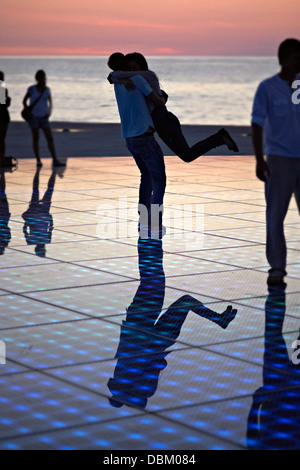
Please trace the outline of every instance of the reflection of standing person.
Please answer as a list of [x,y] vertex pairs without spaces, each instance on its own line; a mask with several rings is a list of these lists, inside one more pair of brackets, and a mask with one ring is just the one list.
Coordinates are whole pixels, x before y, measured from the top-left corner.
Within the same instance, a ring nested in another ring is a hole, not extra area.
[[49,179],[47,189],[42,200],[39,199],[39,175],[40,171],[39,167],[36,171],[33,182],[32,198],[30,202],[28,210],[23,213],[22,216],[24,220],[23,232],[28,245],[36,245],[35,250],[36,255],[40,257],[45,257],[46,253],[46,244],[51,243],[53,227],[53,218],[50,212],[51,202],[56,176],[56,171],[53,171]]
[[[247,435],[247,445],[250,450],[299,450],[300,434],[299,426],[300,412],[300,372],[299,361],[292,360],[295,351],[289,356],[290,346],[294,347],[294,342],[289,346],[285,340],[283,328],[286,310],[286,284],[269,287],[269,293],[265,305],[265,339],[263,365],[263,385],[255,391],[248,418]],[[300,337],[298,336],[297,345]]]
[[[122,135],[125,139],[128,150],[132,155],[140,171],[141,175],[139,194],[139,208],[146,207],[148,216],[153,220],[142,220],[143,224],[151,223],[151,228],[156,225],[155,230],[162,231],[162,220],[163,202],[166,184],[166,179],[164,157],[160,147],[154,137],[154,125],[146,102],[145,97],[150,97],[158,106],[163,104],[164,101],[155,93],[143,77],[132,77],[135,86],[134,90],[128,91],[122,84],[115,84],[115,93],[121,121]],[[108,65],[111,69],[116,70],[124,68],[124,56],[120,53],[114,53],[109,58]],[[159,213],[152,217],[152,213],[158,208]]]
[[49,118],[52,112],[52,100],[50,88],[46,84],[46,73],[42,70],[38,70],[35,76],[37,84],[29,87],[23,101],[23,107],[27,106],[28,98],[30,101],[30,105],[36,102],[32,110],[32,116],[28,122],[30,129],[31,127],[33,142],[33,147],[38,166],[42,166],[39,150],[39,129],[41,128],[43,131],[47,141],[48,147],[52,157],[54,166],[65,166],[57,159],[53,136],[49,122]]
[[235,317],[237,311],[230,306],[220,315],[206,307],[198,300],[189,295],[183,295],[162,313],[165,294],[165,277],[163,265],[162,240],[139,239],[138,244],[140,284],[132,302],[128,308],[126,318],[122,323],[119,346],[116,354],[117,362],[114,372],[114,376],[108,382],[108,387],[113,396],[108,400],[113,407],[120,407],[125,404],[142,408],[146,407],[147,399],[155,393],[159,379],[159,375],[167,365],[166,357],[171,353],[170,348],[175,342],[180,333],[183,324],[190,311],[214,323],[225,330]]
[[[11,99],[8,95],[8,91],[6,87],[4,89],[3,93],[4,97],[5,104],[0,99],[0,165],[1,167],[5,166],[5,141],[8,127],[10,120],[8,109],[11,103]],[[0,70],[0,81],[4,82],[4,73]]]
[[[159,136],[168,147],[181,159],[185,162],[191,162],[213,149],[223,145],[227,145],[228,149],[238,152],[238,147],[230,135],[225,129],[221,129],[216,133],[197,143],[190,147],[187,142],[183,134],[180,122],[177,117],[164,106],[156,106],[149,98],[147,101],[150,109],[155,128]],[[125,55],[127,67],[129,71],[116,71],[111,73],[107,79],[112,83],[117,83],[123,80],[130,79],[138,74],[147,80],[151,87],[155,90],[157,94],[162,94],[166,99],[167,95],[161,91],[158,79],[155,73],[148,68],[148,63],[143,55],[135,52]]]
[[10,229],[8,225],[10,217],[9,207],[5,191],[5,170],[1,168],[0,173],[0,255],[4,254],[5,249],[8,245],[10,241],[11,237],[11,233]]
[[256,157],[256,174],[259,179],[265,182],[266,210],[266,226],[267,230],[266,251],[267,257],[270,267],[268,281],[269,285],[281,284],[286,273],[286,262],[287,252],[284,231],[284,221],[293,193],[300,212],[300,106],[292,103],[292,84],[300,70],[300,41],[296,39],[287,39],[279,45],[278,56],[281,69],[279,73],[261,82],[256,92],[253,105],[252,120],[253,143]]

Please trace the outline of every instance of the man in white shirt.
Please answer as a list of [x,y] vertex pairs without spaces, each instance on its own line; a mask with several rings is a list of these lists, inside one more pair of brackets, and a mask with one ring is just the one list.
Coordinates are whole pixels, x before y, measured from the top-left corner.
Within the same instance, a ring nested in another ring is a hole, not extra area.
[[[139,193],[139,202],[140,224],[151,224],[151,230],[155,225],[155,231],[159,230],[161,234],[162,223],[163,201],[166,184],[166,175],[165,170],[164,157],[161,149],[154,137],[154,126],[145,97],[148,97],[159,105],[163,105],[164,101],[150,86],[142,76],[136,76],[131,79],[135,87],[129,90],[122,84],[115,84],[114,86],[121,122],[122,137],[126,140],[126,144],[128,149],[133,156],[141,174],[141,179]],[[109,57],[108,66],[113,70],[119,70],[124,68],[124,55],[120,53],[114,53]],[[147,213],[148,220],[144,219]]]
[[300,41],[296,39],[287,39],[280,44],[278,51],[279,62],[281,69],[279,73],[263,81],[259,85],[255,95],[252,114],[252,129],[253,143],[256,159],[256,176],[265,183],[267,240],[266,241],[266,253],[270,268],[267,282],[269,286],[282,284],[286,273],[286,264],[287,252],[284,231],[284,221],[293,193],[300,213],[300,104],[296,104],[292,98],[294,91],[295,81],[300,71]]

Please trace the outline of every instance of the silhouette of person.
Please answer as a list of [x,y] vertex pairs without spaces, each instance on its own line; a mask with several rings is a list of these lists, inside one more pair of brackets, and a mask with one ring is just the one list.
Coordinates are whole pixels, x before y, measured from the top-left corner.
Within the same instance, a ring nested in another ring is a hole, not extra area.
[[166,350],[173,345],[179,335],[183,324],[190,310],[198,315],[215,323],[224,330],[234,318],[237,311],[230,306],[221,314],[216,313],[203,305],[200,301],[189,295],[184,295],[172,304],[166,311],[162,313],[165,293],[165,278],[163,264],[163,258],[162,241],[158,239],[138,239],[138,248],[140,283],[133,300],[127,310],[126,319],[122,322],[119,345],[116,355],[117,360],[113,377],[108,380],[108,387],[112,395],[109,399],[110,404],[115,407],[120,407],[124,405],[142,408],[146,406],[148,398],[155,393],[161,371],[167,366],[166,356],[172,351]]
[[0,167],[11,166],[5,160],[5,151],[6,147],[5,144],[6,136],[10,120],[10,116],[8,110],[9,105],[10,106],[11,102],[11,98],[9,97],[7,88],[3,86],[5,77],[3,72],[0,70],[0,82],[3,82],[0,90],[1,95],[0,104]]
[[294,361],[290,359],[282,331],[286,308],[286,283],[276,286],[269,286],[269,292],[265,304],[265,342],[263,372],[263,385],[255,391],[251,408],[248,416],[247,437],[247,445],[250,450],[299,450],[300,434],[299,424],[300,420],[300,370],[299,361]]
[[46,257],[46,245],[51,243],[53,227],[53,218],[50,213],[51,201],[54,189],[55,181],[58,170],[54,169],[53,170],[48,182],[48,187],[42,199],[39,198],[39,182],[40,168],[37,168],[33,181],[33,186],[32,197],[28,209],[22,215],[23,220],[24,218],[23,232],[28,245],[35,245],[35,252],[38,257]]
[[[47,80],[46,73],[42,70],[38,70],[35,75],[36,84],[29,87],[23,99],[23,107],[27,106],[28,99],[31,106],[36,102],[32,110],[32,116],[28,122],[30,128],[32,133],[33,143],[33,147],[38,166],[42,166],[39,149],[39,129],[42,129],[46,138],[49,150],[51,154],[53,162],[53,166],[65,166],[65,164],[59,161],[57,157],[52,132],[50,127],[49,118],[52,112],[53,103],[52,102],[51,90],[46,84]],[[39,98],[38,102],[35,101]]]
[[[154,137],[154,125],[146,102],[145,97],[149,96],[159,106],[163,106],[164,100],[155,93],[143,77],[137,76],[132,78],[135,88],[129,91],[122,84],[115,84],[114,86],[121,122],[122,136],[126,141],[127,148],[132,155],[141,174],[139,193],[139,202],[140,224],[145,225],[158,233],[158,237],[163,230],[162,223],[163,203],[166,185],[166,175],[165,170],[164,157],[160,147]],[[113,53],[108,60],[108,65],[111,69],[116,70],[125,67],[125,62],[124,55],[120,53]],[[145,208],[147,213],[146,218],[142,217],[141,208]]]
[[[237,152],[239,149],[227,130],[221,129],[216,133],[203,140],[198,142],[191,147],[188,144],[183,134],[180,122],[178,118],[164,106],[157,106],[148,98],[148,102],[155,129],[162,140],[177,156],[185,162],[191,162],[213,149],[223,145],[227,145],[228,149]],[[156,74],[148,69],[148,64],[144,56],[139,53],[136,52],[125,55],[126,64],[129,71],[114,71],[108,77],[109,83],[121,83],[130,88],[132,85],[130,81],[133,76],[140,75],[144,77],[157,94],[162,94],[166,101],[168,97],[165,92],[160,89],[159,81]]]
[[286,265],[287,251],[284,230],[284,222],[292,195],[295,195],[299,212],[300,210],[300,107],[292,102],[292,85],[297,75],[300,71],[300,41],[296,39],[287,39],[280,44],[278,51],[278,58],[281,69],[279,73],[261,82],[257,89],[254,99],[252,114],[252,129],[253,143],[256,160],[256,176],[265,183],[266,213],[266,255],[270,267],[267,281],[268,285],[281,284],[286,276]]
[[0,255],[4,255],[5,249],[8,245],[11,239],[11,232],[9,226],[10,215],[8,202],[6,194],[5,170],[2,167],[0,170]]

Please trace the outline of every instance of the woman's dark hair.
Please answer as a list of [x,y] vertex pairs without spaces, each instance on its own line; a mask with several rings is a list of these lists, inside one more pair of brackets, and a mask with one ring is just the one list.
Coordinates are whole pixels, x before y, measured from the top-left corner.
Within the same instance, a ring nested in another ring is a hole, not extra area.
[[278,55],[279,63],[282,63],[283,60],[289,57],[289,55],[295,53],[299,53],[300,51],[300,41],[294,38],[290,38],[285,40],[280,44],[278,51]]
[[46,74],[44,70],[38,70],[35,75],[35,79],[38,81],[39,79],[44,77],[45,75],[46,77]]
[[125,54],[125,59],[127,64],[132,61],[135,61],[141,68],[141,70],[149,70],[147,61],[143,55],[137,52],[133,52],[126,55]]

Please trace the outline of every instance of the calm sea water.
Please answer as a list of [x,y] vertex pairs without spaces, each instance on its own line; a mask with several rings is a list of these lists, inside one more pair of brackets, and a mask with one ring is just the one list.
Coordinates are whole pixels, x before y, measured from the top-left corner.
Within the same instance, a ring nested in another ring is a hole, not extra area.
[[[154,70],[158,75],[163,89],[169,94],[168,109],[177,115],[182,124],[249,125],[253,97],[258,84],[263,79],[278,72],[277,58],[271,57],[159,57],[147,57],[150,70]],[[11,119],[21,121],[20,112],[22,108],[22,100],[28,87],[35,82],[34,77],[36,71],[41,68],[46,71],[53,98],[54,106],[52,120],[59,121],[113,123],[120,122],[113,89],[106,79],[109,72],[107,65],[107,57],[73,57],[0,57],[0,70],[4,71],[6,84],[12,99],[10,110]]]

